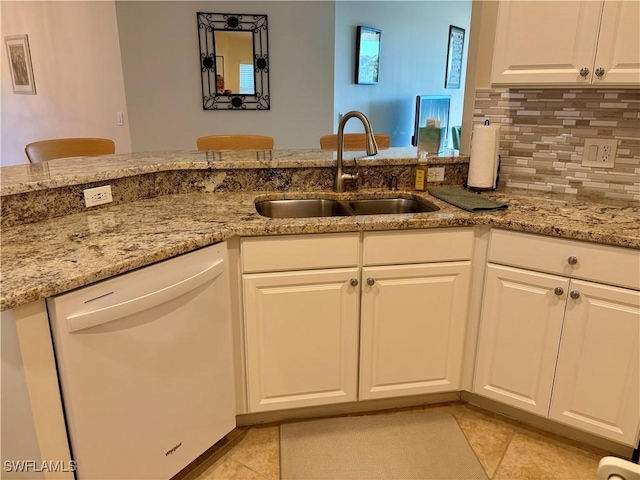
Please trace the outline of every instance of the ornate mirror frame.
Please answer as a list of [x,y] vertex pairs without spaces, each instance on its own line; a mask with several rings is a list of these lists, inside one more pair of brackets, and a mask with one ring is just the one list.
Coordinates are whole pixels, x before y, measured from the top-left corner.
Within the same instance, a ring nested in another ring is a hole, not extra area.
[[[197,12],[199,40],[203,106],[203,110],[270,110],[269,80],[269,60],[267,34],[267,15],[239,14],[225,14]],[[216,78],[217,73],[215,38],[215,30],[231,32],[251,32],[253,39],[254,94],[228,93],[218,93]]]

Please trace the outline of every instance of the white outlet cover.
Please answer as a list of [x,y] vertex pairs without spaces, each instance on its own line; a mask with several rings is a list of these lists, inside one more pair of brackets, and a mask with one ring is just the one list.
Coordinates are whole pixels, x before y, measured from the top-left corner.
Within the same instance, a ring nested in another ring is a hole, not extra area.
[[427,182],[440,182],[444,181],[445,173],[445,168],[443,167],[432,167],[427,169]]
[[[618,139],[585,139],[582,162],[582,166],[605,168],[614,168],[618,142]],[[603,153],[604,147],[609,147],[608,161],[603,160]],[[595,158],[590,158],[590,152],[595,152]]]
[[85,206],[88,207],[109,203],[113,201],[111,187],[110,185],[106,185],[102,186],[83,190],[83,193],[85,202]]

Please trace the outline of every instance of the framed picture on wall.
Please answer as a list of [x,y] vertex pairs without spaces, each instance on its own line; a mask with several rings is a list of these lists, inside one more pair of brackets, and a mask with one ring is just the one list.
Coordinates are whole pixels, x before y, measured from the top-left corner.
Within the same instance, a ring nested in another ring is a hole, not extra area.
[[450,25],[448,47],[445,82],[445,88],[455,89],[460,88],[461,82],[462,72],[463,54],[465,34],[465,30],[456,26]]
[[33,72],[27,34],[22,35],[10,36],[5,37],[5,42],[13,89],[13,93],[22,94],[36,94]]
[[380,46],[381,30],[364,26],[357,26],[356,57],[355,84],[377,84],[379,77],[379,64]]

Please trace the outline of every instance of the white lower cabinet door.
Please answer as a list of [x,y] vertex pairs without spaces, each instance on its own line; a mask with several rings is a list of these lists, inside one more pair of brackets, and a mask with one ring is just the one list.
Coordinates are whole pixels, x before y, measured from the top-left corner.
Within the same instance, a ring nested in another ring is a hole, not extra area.
[[352,401],[357,399],[358,321],[360,287],[357,283],[359,268],[338,269],[243,275],[248,397],[250,412],[265,411]]
[[487,397],[547,417],[549,407],[569,281],[563,277],[489,264],[487,268],[473,391]]
[[371,399],[459,390],[460,383],[463,343],[470,282],[470,262],[449,262],[398,266],[363,267],[361,331],[360,399]]
[[637,446],[640,423],[640,393],[639,378],[640,352],[640,292],[587,282],[572,280],[561,342],[550,414],[552,419],[611,439],[627,445]]

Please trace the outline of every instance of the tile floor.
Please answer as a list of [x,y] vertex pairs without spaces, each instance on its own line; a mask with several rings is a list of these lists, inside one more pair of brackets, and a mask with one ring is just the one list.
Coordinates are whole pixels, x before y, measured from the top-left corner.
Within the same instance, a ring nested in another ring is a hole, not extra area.
[[[490,479],[562,480],[595,480],[598,461],[608,452],[548,433],[462,402],[457,402],[435,406],[417,407],[411,409],[435,409],[449,412],[454,416]],[[238,428],[228,436],[229,443],[214,453],[186,476],[184,480],[231,480],[238,479],[279,480],[279,424],[268,425]],[[400,414],[407,409],[372,414]]]

